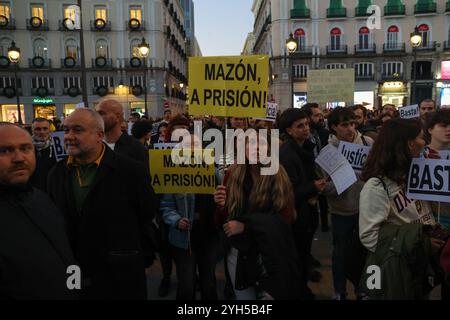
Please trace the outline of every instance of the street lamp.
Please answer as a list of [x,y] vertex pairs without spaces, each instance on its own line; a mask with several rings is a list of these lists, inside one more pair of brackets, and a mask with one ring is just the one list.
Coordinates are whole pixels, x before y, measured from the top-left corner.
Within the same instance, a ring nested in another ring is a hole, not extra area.
[[410,43],[413,49],[414,61],[413,84],[411,92],[411,103],[412,105],[415,101],[416,87],[417,67],[417,48],[421,45],[422,41],[422,36],[418,29],[417,25],[414,31],[410,36]]
[[289,53],[289,67],[290,71],[291,91],[291,103],[292,109],[294,106],[294,81],[293,77],[294,73],[292,69],[292,61],[291,54],[293,54],[297,49],[298,45],[298,41],[294,38],[292,33],[290,33],[289,37],[286,41],[286,47]]
[[144,101],[145,111],[148,118],[149,115],[147,105],[147,66],[146,59],[148,56],[150,52],[150,48],[149,44],[146,43],[145,38],[142,38],[142,42],[139,44],[138,49],[140,57],[144,59],[145,66],[144,71]]
[[17,102],[18,120],[19,127],[23,125],[21,114],[20,103],[20,101],[18,89],[18,79],[17,74],[18,64],[20,60],[20,54],[21,56],[20,49],[16,46],[14,40],[11,44],[11,47],[8,48],[8,57],[11,62],[14,63],[15,67],[14,66],[15,86]]

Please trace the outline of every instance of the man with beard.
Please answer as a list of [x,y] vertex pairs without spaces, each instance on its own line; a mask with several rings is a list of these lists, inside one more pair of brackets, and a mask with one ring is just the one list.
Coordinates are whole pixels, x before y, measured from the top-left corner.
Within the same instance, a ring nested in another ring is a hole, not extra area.
[[118,101],[110,99],[102,101],[96,108],[97,111],[103,119],[105,128],[105,143],[114,151],[120,154],[128,157],[145,165],[146,169],[149,167],[148,154],[143,145],[139,143],[139,141],[125,133],[121,129],[121,124],[123,120],[123,107]]
[[56,164],[56,158],[54,154],[50,134],[50,123],[47,119],[43,118],[35,118],[32,123],[32,140],[35,147],[36,165],[36,169],[30,179],[31,185],[44,191],[46,191],[47,180],[48,174],[53,166]]
[[29,180],[35,168],[35,155],[32,140],[28,132],[12,124],[0,122],[0,299],[54,300],[71,299],[76,298],[76,290],[70,291],[67,285],[70,274],[66,274],[67,268],[76,264],[65,231],[63,216],[45,193],[31,186]]
[[64,122],[64,143],[69,157],[59,162],[50,172],[48,188],[49,193],[66,218],[69,240],[82,271],[82,299],[146,299],[146,286],[145,267],[151,264],[154,258],[154,246],[147,233],[157,207],[156,198],[150,185],[150,178],[143,165],[129,158],[114,152],[103,143],[104,135],[104,126],[102,117],[91,109],[76,109]]
[[351,109],[353,109],[355,116],[356,123],[356,127],[357,131],[361,133],[363,136],[367,136],[371,138],[372,140],[376,140],[377,135],[377,131],[376,127],[371,124],[368,120],[367,115],[367,109],[362,105],[356,105]]

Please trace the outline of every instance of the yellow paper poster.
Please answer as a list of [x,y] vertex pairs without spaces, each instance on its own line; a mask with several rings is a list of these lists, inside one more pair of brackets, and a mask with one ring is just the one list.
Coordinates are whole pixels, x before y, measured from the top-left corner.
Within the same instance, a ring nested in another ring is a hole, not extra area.
[[191,156],[172,158],[172,154],[173,150],[150,150],[150,170],[152,183],[155,193],[160,194],[183,193],[214,194],[216,185],[215,178],[215,168],[214,163],[210,164],[205,163],[202,155],[208,151],[211,158],[212,150],[208,150],[200,151],[200,153],[192,151]]
[[247,56],[209,57],[193,57],[189,58],[189,114],[201,116],[205,115],[264,118],[266,115],[266,110],[268,99],[269,57],[265,55]]

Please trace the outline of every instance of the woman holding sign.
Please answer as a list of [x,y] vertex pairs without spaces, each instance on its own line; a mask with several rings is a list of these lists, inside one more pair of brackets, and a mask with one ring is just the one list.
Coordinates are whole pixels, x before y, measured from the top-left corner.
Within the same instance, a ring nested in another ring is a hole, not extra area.
[[298,260],[290,224],[294,221],[295,215],[294,202],[291,183],[284,169],[280,166],[279,171],[273,175],[261,175],[261,166],[258,156],[261,148],[267,148],[268,142],[260,136],[246,140],[246,157],[247,163],[233,166],[227,171],[223,185],[218,187],[215,194],[215,201],[218,208],[216,215],[217,224],[223,225],[223,229],[229,241],[230,248],[226,256],[226,266],[228,275],[232,283],[237,300],[274,299],[286,300],[300,298],[302,294],[300,286]]
[[[434,225],[435,223],[429,202],[410,199],[406,196],[406,188],[410,166],[413,158],[417,158],[425,145],[420,122],[416,120],[406,119],[395,119],[386,122],[372,148],[362,173],[362,179],[366,182],[360,194],[360,204],[359,231],[361,243],[369,250],[367,273],[376,272],[375,266],[381,269],[383,273],[378,275],[381,280],[378,285],[369,286],[370,281],[365,282],[367,293],[371,298],[390,299],[422,299],[426,293],[422,286],[418,291],[417,283],[422,284],[422,280],[426,280],[430,245],[421,225]],[[442,243],[438,240],[432,239],[430,244],[437,249]],[[405,268],[404,260],[415,261]],[[392,261],[400,262],[395,266]]]

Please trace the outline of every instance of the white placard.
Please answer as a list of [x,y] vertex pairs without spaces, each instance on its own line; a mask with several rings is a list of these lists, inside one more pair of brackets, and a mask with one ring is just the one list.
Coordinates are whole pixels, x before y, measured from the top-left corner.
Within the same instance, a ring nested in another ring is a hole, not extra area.
[[361,172],[365,162],[371,149],[371,146],[368,146],[341,141],[340,141],[339,145],[338,150],[347,160],[351,166],[355,171],[359,173]]
[[265,121],[275,122],[276,120],[278,108],[278,104],[269,102],[267,106],[266,118],[256,118],[256,120],[260,120]]
[[407,106],[400,108],[399,109],[400,118],[407,119],[411,119],[418,118],[420,117],[419,106],[417,105],[410,105],[412,106]]
[[315,160],[323,170],[329,174],[336,188],[338,195],[342,194],[346,190],[358,180],[353,169],[349,163],[343,155],[333,145],[329,144],[324,148],[322,150]]
[[62,131],[56,131],[58,132],[53,132],[50,134],[52,141],[52,148],[58,162],[66,157],[67,157],[67,155],[64,144],[64,132]]
[[410,169],[407,186],[407,194],[408,198],[429,201],[450,202],[450,186],[449,182],[450,176],[450,166],[447,160],[425,159],[422,158],[418,159],[413,159]]
[[450,160],[450,150],[441,150],[443,151],[439,151],[441,159],[448,160]]
[[75,105],[75,109],[80,109],[85,108],[85,106],[84,102],[81,102]]

